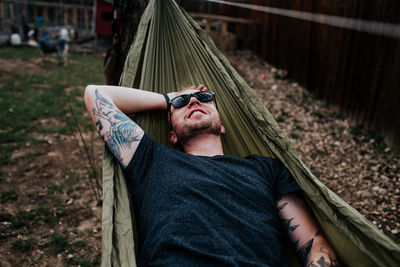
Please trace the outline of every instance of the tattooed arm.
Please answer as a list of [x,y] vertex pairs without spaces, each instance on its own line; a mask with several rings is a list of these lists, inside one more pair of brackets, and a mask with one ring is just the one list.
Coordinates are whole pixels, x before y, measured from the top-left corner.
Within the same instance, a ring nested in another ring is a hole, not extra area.
[[103,139],[106,143],[108,147],[120,162],[122,166],[126,167],[129,163],[144,133],[142,129],[126,115],[138,112],[150,110],[162,110],[167,108],[165,98],[160,94],[129,88],[113,86],[104,86],[90,85],[86,88],[85,95],[85,103],[88,111],[95,125]]
[[302,260],[305,266],[319,267],[338,266],[338,261],[334,251],[326,239],[319,230],[312,216],[308,210],[304,201],[295,194],[289,194],[284,196],[279,200],[277,201],[277,205],[280,219],[281,219],[284,226],[288,233],[291,240],[296,248],[298,254]]

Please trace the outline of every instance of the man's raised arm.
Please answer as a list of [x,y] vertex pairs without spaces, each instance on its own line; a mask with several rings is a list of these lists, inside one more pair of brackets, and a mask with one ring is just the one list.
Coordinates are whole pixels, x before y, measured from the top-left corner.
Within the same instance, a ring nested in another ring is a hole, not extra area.
[[296,248],[298,254],[302,259],[304,266],[317,267],[339,266],[339,261],[338,261],[334,251],[327,240],[319,230],[304,201],[294,193],[283,196],[280,200],[277,201],[277,205],[280,218],[289,235],[290,238]]
[[122,165],[123,167],[127,166],[136,150],[141,139],[144,133],[142,129],[126,115],[142,111],[157,110],[166,110],[167,106],[166,101],[163,95],[155,93],[129,88],[113,86],[106,86],[90,85],[86,88],[85,95],[85,103],[88,111],[97,129],[109,148]]

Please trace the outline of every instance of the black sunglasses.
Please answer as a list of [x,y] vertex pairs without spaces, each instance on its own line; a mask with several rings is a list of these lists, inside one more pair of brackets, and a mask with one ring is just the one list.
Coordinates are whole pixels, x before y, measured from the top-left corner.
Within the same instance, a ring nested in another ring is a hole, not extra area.
[[215,93],[214,92],[206,91],[195,92],[197,93],[180,95],[173,98],[169,103],[176,108],[180,108],[185,106],[188,105],[192,96],[196,98],[199,101],[203,103],[209,102],[213,101],[215,97]]

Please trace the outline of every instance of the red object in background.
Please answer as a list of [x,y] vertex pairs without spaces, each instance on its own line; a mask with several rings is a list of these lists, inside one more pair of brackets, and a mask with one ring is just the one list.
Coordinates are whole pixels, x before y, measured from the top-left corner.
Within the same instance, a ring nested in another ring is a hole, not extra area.
[[[95,28],[95,32],[98,34],[111,36],[112,34],[112,21],[114,14],[113,16],[112,9],[112,0],[107,1],[105,0],[97,0],[96,3],[96,13]],[[118,8],[116,8],[117,16],[115,17],[118,17],[119,12]]]

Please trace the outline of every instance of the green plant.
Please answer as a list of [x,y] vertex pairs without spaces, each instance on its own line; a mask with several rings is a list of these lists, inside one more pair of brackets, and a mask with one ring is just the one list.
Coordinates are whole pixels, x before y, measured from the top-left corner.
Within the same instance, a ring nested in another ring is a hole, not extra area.
[[80,247],[78,248],[84,247],[88,244],[84,241],[77,241],[73,243],[74,248],[75,247]]
[[295,126],[296,129],[300,130],[304,130],[304,127],[300,124],[296,123]]
[[13,190],[2,192],[0,194],[0,201],[1,203],[5,203],[9,201],[14,201],[18,199],[18,195],[14,189],[11,189]]
[[[28,211],[20,211],[14,216],[8,214],[8,219],[11,223],[11,227],[16,230],[21,228],[26,229],[32,229],[33,226],[38,223],[48,223],[46,224],[54,225],[60,217],[65,215],[65,210],[63,206],[57,205],[56,200],[51,200],[55,203],[50,204],[48,203],[41,203],[39,206]],[[56,210],[55,214],[52,209],[53,206],[55,206]]]
[[49,243],[53,250],[54,254],[58,254],[63,252],[71,247],[71,246],[69,243],[69,238],[66,236],[62,234],[59,234],[55,233],[50,236],[50,241]]
[[68,259],[67,262],[69,264],[75,265],[78,266],[86,267],[93,266],[90,261],[85,258],[81,258],[77,257],[74,256],[74,257]]
[[26,252],[30,250],[35,242],[34,241],[32,238],[30,238],[26,240],[17,240],[12,242],[12,248],[17,251],[22,252]]
[[290,137],[293,139],[298,139],[300,137],[299,134],[298,134],[294,132],[290,134]]
[[63,192],[63,184],[54,184],[56,183],[52,184],[49,186],[48,187],[48,193],[52,194],[52,193],[56,192],[61,193]]
[[27,195],[29,198],[38,203],[42,204],[46,202],[46,198],[45,195],[37,193],[38,192],[28,192]]
[[[8,224],[2,224],[4,225],[0,225],[0,240],[5,239],[9,237],[14,235],[14,234],[12,230]],[[4,222],[6,221],[0,220]]]
[[67,262],[68,266],[69,264],[78,266],[87,267],[95,266],[99,265],[100,261],[98,257],[96,256],[94,256],[92,260],[86,259],[87,258],[82,258],[74,256],[68,259],[67,258]]
[[323,114],[319,111],[315,111],[311,113],[313,114],[311,115],[313,115],[319,118],[320,119],[324,118],[325,117],[324,114]]
[[391,153],[391,152],[383,138],[380,134],[372,130],[366,128],[361,124],[360,124],[353,126],[349,127],[348,132],[352,134],[354,139],[358,142],[364,142],[364,143],[368,142],[372,143],[374,147],[374,151],[377,153],[386,154]]
[[343,121],[345,118],[345,116],[340,112],[332,112],[331,114],[330,112],[330,117],[335,118],[333,119],[338,119]]
[[70,193],[73,188],[73,187],[75,184],[80,178],[79,174],[77,173],[73,170],[63,170],[64,179],[64,183],[66,187],[66,192],[69,193]]
[[363,126],[360,124],[359,124],[355,126],[350,126],[348,130],[348,132],[357,137],[361,137],[363,134]]
[[11,218],[11,224],[14,229],[16,229],[21,228],[25,226],[29,226],[31,223],[35,223],[38,219],[34,211],[30,210],[32,211],[21,211],[15,216]]

